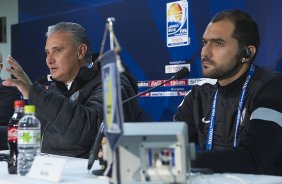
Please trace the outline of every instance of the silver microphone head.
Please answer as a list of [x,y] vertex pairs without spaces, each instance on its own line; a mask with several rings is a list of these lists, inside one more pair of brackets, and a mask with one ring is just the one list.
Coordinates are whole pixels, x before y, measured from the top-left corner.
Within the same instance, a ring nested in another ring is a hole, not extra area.
[[115,22],[115,18],[113,17],[108,17],[107,20],[108,23],[110,24],[114,22]]

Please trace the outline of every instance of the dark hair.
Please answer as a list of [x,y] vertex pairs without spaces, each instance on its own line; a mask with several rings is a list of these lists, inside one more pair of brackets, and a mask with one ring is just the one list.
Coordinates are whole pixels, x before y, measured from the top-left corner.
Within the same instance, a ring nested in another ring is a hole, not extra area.
[[47,38],[52,34],[56,32],[65,32],[69,33],[70,36],[74,42],[74,43],[79,44],[84,44],[87,46],[86,59],[87,63],[89,63],[92,61],[91,56],[92,58],[92,54],[90,48],[90,42],[87,34],[84,28],[80,25],[76,23],[70,22],[61,22],[54,25],[48,27],[48,31],[46,32],[46,36]]
[[[138,88],[137,81],[127,66],[123,65],[124,69],[125,69],[123,73],[127,78],[135,93],[136,94],[138,94]],[[99,71],[101,70],[101,65],[100,60],[97,60],[99,56],[99,53],[93,53],[92,56],[92,62],[94,63],[93,66],[94,71],[98,72]]]
[[234,31],[232,36],[236,39],[238,40],[239,46],[242,50],[245,46],[250,45],[254,45],[258,51],[259,43],[260,45],[260,40],[258,28],[256,21],[248,14],[247,13],[240,10],[226,10],[216,14],[212,19],[211,22],[213,23],[227,19],[234,23]]

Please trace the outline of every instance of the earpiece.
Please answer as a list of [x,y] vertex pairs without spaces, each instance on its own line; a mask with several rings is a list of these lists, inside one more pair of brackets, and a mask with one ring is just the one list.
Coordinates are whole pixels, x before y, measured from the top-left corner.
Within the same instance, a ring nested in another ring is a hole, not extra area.
[[242,51],[242,57],[246,59],[247,59],[251,58],[252,54],[250,49],[247,47]]

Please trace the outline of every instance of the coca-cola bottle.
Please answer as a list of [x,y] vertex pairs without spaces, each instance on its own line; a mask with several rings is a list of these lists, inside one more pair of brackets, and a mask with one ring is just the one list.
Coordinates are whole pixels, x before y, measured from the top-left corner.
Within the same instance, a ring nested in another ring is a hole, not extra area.
[[15,110],[13,115],[11,119],[8,124],[8,144],[10,152],[8,163],[8,170],[9,174],[17,174],[17,164],[18,150],[17,146],[18,136],[18,123],[20,119],[24,116],[24,107],[25,103],[24,100],[17,100],[15,101],[14,102],[14,108]]

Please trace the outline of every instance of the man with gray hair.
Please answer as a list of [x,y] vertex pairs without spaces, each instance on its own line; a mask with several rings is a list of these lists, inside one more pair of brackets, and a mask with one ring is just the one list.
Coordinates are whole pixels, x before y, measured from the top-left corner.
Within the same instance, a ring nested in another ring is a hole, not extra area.
[[[36,82],[32,83],[16,60],[12,57],[8,57],[7,61],[13,67],[5,69],[17,79],[7,79],[3,84],[7,86],[16,86],[30,103],[36,105],[36,116],[40,119],[42,126],[42,152],[61,155],[76,157],[88,158],[91,146],[94,141],[96,135],[100,124],[103,119],[102,97],[102,84],[101,73],[96,63],[90,67],[91,60],[90,43],[85,30],[81,25],[69,22],[62,22],[49,27],[46,36],[47,38],[45,47],[46,59],[46,63],[49,69],[54,82],[47,90],[40,84]],[[121,86],[122,90],[122,94],[128,97],[135,95],[132,86],[127,78],[123,76],[121,84],[127,84]],[[125,121],[136,121],[138,113],[127,112],[137,108],[137,104],[133,100],[131,109],[125,109]]]
[[[7,138],[7,127],[8,123],[12,116],[14,111],[14,101],[19,99],[21,98],[20,93],[16,88],[12,87],[7,87],[2,85],[2,79],[0,76],[0,150],[6,150],[8,149]],[[3,60],[1,50],[0,53],[0,74],[3,67]]]

